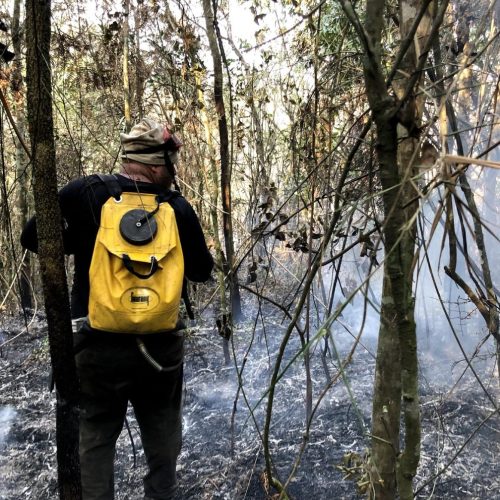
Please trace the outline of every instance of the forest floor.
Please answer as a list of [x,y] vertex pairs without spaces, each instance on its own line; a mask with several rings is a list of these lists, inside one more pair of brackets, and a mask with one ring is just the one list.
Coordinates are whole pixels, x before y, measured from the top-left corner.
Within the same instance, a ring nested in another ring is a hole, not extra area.
[[[272,365],[284,328],[279,319],[266,314],[267,335],[258,329],[252,336],[253,326],[245,322],[234,331],[234,351],[240,363],[249,349],[242,377],[246,402],[240,390],[234,416],[233,411],[238,385],[234,366],[225,367],[222,352],[222,342],[213,324],[200,324],[188,335],[186,345],[184,409],[183,416],[184,443],[178,466],[180,499],[265,499],[271,497],[262,479],[264,463],[261,441],[255,425],[262,431],[266,405],[266,388],[272,372]],[[57,499],[55,451],[55,396],[48,391],[49,365],[44,317],[39,313],[27,333],[21,333],[24,321],[21,315],[3,315],[0,325],[0,344],[5,343],[0,353],[0,500]],[[485,420],[494,410],[475,381],[466,375],[460,382],[460,390],[445,390],[438,377],[421,377],[421,401],[423,434],[421,461],[415,484],[417,489],[430,482],[417,494],[417,498],[458,499],[500,499],[500,429],[498,413]],[[333,386],[318,406],[300,465],[288,488],[291,498],[321,500],[362,498],[355,483],[363,478],[346,479],[346,474],[356,472],[358,460],[365,455],[370,414],[374,367],[374,345],[365,345],[367,350],[359,349],[346,370],[344,381]],[[275,397],[270,441],[275,469],[282,481],[287,479],[304,437],[304,379],[302,358],[298,358],[290,367],[278,385]],[[146,471],[138,430],[130,410],[128,418],[135,449],[135,458],[129,435],[125,428],[118,441],[116,463],[116,499],[142,499],[142,477]],[[326,382],[326,371],[321,363],[318,350],[313,352],[312,374],[315,401]],[[285,359],[290,362],[297,351],[292,342]],[[445,472],[432,479],[434,475],[451,462]],[[341,357],[346,355],[348,349],[339,349]],[[331,371],[335,374],[335,363],[331,361]]]

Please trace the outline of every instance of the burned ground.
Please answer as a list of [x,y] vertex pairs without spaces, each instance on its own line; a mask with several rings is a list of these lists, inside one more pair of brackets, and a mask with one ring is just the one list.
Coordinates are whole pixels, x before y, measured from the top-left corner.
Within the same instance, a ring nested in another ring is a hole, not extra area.
[[[241,377],[244,393],[239,392],[234,417],[233,412],[238,385],[234,366],[224,367],[221,342],[212,324],[201,324],[188,335],[185,367],[184,444],[178,465],[181,499],[264,499],[268,497],[262,477],[264,462],[260,437],[266,408],[265,393],[283,329],[282,325],[268,316],[266,332],[258,331],[253,336],[251,324],[242,324],[234,333],[234,347],[239,366],[248,350],[247,361]],[[29,333],[21,333],[24,320],[19,316],[3,316],[1,333],[0,432],[0,500],[57,499],[55,452],[55,397],[48,392],[49,366],[44,318],[40,314],[30,326]],[[446,375],[433,378],[434,359],[423,357],[421,402],[423,434],[421,462],[416,483],[418,498],[469,499],[500,499],[499,419],[496,414],[485,420],[494,409],[474,379],[467,373],[453,390],[441,380],[452,377],[461,368],[441,364],[439,373]],[[343,378],[329,390],[316,411],[300,466],[288,489],[291,498],[346,499],[362,498],[356,487],[356,480],[365,485],[360,464],[366,457],[375,358],[366,350],[359,347]],[[274,466],[281,480],[286,481],[304,437],[304,376],[300,356],[289,368],[278,385],[274,404],[270,442]],[[141,499],[141,481],[145,468],[137,427],[131,411],[128,416],[130,436],[125,428],[118,442],[116,466],[116,499]],[[312,375],[316,398],[326,382],[326,374],[319,360],[319,344],[312,354],[314,361]],[[292,341],[287,352],[288,361],[296,354],[298,342]],[[488,391],[498,396],[496,381],[492,379]],[[331,374],[335,373],[337,363],[330,359]],[[346,354],[339,343],[340,357]],[[368,342],[367,348],[373,352],[374,346]],[[433,479],[448,464],[446,470]]]

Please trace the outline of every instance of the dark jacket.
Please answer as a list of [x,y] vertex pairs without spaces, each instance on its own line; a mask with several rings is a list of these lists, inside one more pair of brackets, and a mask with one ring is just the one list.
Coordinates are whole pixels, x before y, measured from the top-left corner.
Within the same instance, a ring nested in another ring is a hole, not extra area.
[[[86,316],[88,312],[89,288],[89,270],[95,241],[99,227],[101,208],[110,196],[107,188],[95,175],[85,177],[69,182],[59,193],[59,200],[64,224],[63,233],[64,249],[66,254],[73,254],[75,270],[71,296],[71,310],[73,319]],[[198,219],[190,204],[180,195],[169,198],[169,202],[174,210],[184,257],[185,275],[190,281],[201,282],[208,280],[213,266],[213,259],[207,248],[202,230]],[[124,192],[134,192],[138,190],[143,193],[166,194],[165,188],[154,184],[134,181],[120,175],[115,176]],[[33,217],[27,224],[21,235],[21,246],[37,253],[36,219]]]

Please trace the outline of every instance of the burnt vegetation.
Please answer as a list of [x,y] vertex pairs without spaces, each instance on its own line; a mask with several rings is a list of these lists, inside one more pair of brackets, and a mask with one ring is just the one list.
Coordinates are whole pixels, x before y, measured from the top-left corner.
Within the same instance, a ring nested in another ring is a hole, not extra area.
[[[215,2],[101,1],[92,16],[84,0],[69,2],[52,0],[51,86],[41,97],[52,104],[57,185],[84,174],[113,172],[119,158],[118,134],[129,121],[152,115],[169,123],[184,142],[179,169],[180,188],[196,209],[217,262],[212,281],[190,290],[196,318],[186,331],[184,442],[178,468],[181,498],[381,498],[497,498],[500,485],[498,390],[499,326],[499,240],[498,8],[485,1],[317,2]],[[24,254],[18,242],[21,229],[34,210],[33,189],[43,199],[42,177],[36,175],[38,135],[28,133],[33,109],[26,84],[34,79],[44,59],[27,60],[26,26],[32,14],[18,1],[2,3],[0,22],[0,364],[0,499],[70,498],[61,489],[56,452],[56,398],[50,394],[50,348],[38,258]],[[116,498],[141,498],[145,465],[137,427],[132,412],[119,440],[116,467]],[[63,265],[70,283],[73,263],[68,258]]]

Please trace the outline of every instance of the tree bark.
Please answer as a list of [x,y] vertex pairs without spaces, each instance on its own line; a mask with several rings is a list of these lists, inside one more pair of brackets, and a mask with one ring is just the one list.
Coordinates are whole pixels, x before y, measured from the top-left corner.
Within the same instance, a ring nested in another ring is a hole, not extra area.
[[397,210],[399,177],[397,162],[397,124],[395,100],[388,94],[381,66],[381,36],[385,1],[369,0],[367,4],[366,18],[371,20],[365,27],[368,39],[364,65],[365,84],[370,105],[377,130],[377,152],[380,170],[380,178],[383,190],[384,222],[383,230],[385,255],[381,311],[372,414],[372,452],[374,491],[376,499],[394,499],[397,491],[396,478],[396,457],[399,451],[401,400],[401,351],[398,329],[402,312],[406,309],[403,299],[396,303],[398,291],[400,300],[404,297],[404,276],[399,258],[401,250],[398,240],[398,231],[403,225],[402,211]]
[[[202,124],[203,124],[208,151],[209,165],[208,170],[204,164],[204,173],[211,201],[210,212],[217,261],[219,265],[217,271],[217,280],[220,293],[221,310],[223,314],[227,309],[224,278],[224,260],[219,233],[219,220],[217,212],[218,198],[218,182],[214,149],[210,124],[208,115],[206,111],[205,99],[201,83],[201,68],[195,67],[193,71],[196,85],[197,95],[197,99],[200,110]],[[229,365],[231,361],[229,346],[229,338],[223,337],[223,347],[225,364]],[[209,175],[206,174],[209,169]]]
[[78,386],[73,352],[69,300],[64,263],[63,241],[61,232],[62,222],[58,201],[53,126],[50,60],[51,12],[51,0],[26,0],[27,78],[27,106],[32,158],[35,207],[37,215],[38,248],[48,327],[49,345],[57,398],[56,415],[56,433],[59,495],[61,499],[81,499],[81,492],[78,449]]
[[[12,63],[13,69],[11,83],[11,88],[14,100],[14,114],[20,134],[24,137],[25,117],[24,108],[25,104],[24,95],[24,85],[22,73],[22,48],[23,34],[20,28],[20,22],[21,0],[15,0],[14,5],[12,21],[12,40],[15,57]],[[19,219],[22,228],[26,224],[28,216],[28,184],[29,178],[27,174],[28,158],[25,150],[20,140],[16,137],[15,141],[16,149],[16,176],[18,184],[17,206]],[[31,273],[30,257],[27,253],[22,264],[19,279],[21,305],[23,309],[32,307],[32,298],[30,281]]]
[[137,117],[141,121],[144,117],[144,103],[143,99],[145,86],[145,76],[146,70],[143,57],[141,51],[141,47],[140,43],[141,39],[141,29],[143,25],[144,15],[144,5],[138,3],[134,12],[135,40],[136,69],[135,70],[135,97]]
[[218,119],[220,146],[221,192],[223,213],[223,229],[227,262],[227,277],[229,284],[231,303],[231,311],[233,320],[238,321],[241,316],[241,302],[234,259],[234,246],[232,220],[231,181],[231,171],[229,157],[229,139],[227,121],[223,95],[223,78],[222,61],[215,31],[215,13],[209,0],[203,0],[203,9],[207,30],[207,34],[214,67],[214,98]]
[[126,130],[129,131],[132,125],[130,105],[130,94],[129,71],[129,20],[130,0],[124,0],[123,3],[124,14],[123,27],[123,82],[124,104],[124,114]]
[[[417,211],[415,191],[411,178],[418,145],[417,134],[423,104],[416,99],[414,90],[420,79],[419,65],[426,57],[429,46],[430,22],[425,16],[425,2],[420,0],[400,0],[399,16],[401,35],[400,53],[395,66],[387,79],[383,68],[381,39],[384,25],[385,0],[367,0],[366,24],[362,27],[350,1],[342,1],[343,8],[357,32],[364,47],[364,73],[366,90],[377,132],[377,147],[384,214],[383,236],[385,254],[381,312],[372,415],[372,444],[371,469],[374,497],[378,499],[395,499],[398,493],[401,499],[413,499],[412,480],[419,462],[420,444],[420,421],[418,397],[418,369],[416,327],[414,319],[413,268],[415,249],[415,215]],[[400,422],[403,415],[405,428],[405,448],[400,450]],[[389,83],[393,83],[395,96],[389,92]],[[400,73],[404,75],[397,80],[392,78]]]

